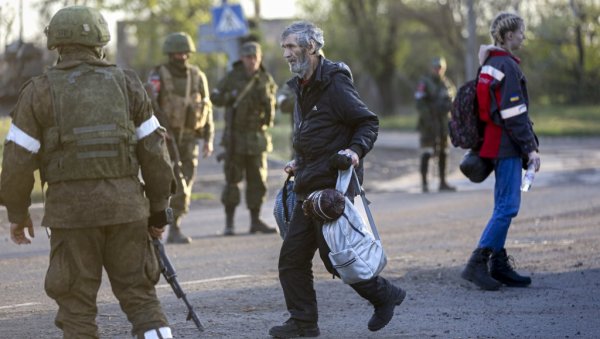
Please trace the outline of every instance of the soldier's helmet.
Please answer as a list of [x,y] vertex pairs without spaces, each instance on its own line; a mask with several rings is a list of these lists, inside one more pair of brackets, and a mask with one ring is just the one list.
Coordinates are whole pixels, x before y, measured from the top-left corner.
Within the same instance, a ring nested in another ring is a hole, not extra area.
[[172,33],[167,36],[163,45],[163,54],[180,53],[185,53],[196,52],[195,46],[191,36],[184,32],[175,32],[177,33]]
[[440,67],[446,69],[447,66],[445,58],[441,56],[437,57],[432,58],[431,63],[432,67]]
[[52,18],[49,25],[46,27],[45,31],[47,38],[47,47],[51,50],[59,46],[75,44],[94,47],[101,47],[106,45],[110,40],[110,34],[107,22],[98,10],[85,6],[70,6],[59,10]]

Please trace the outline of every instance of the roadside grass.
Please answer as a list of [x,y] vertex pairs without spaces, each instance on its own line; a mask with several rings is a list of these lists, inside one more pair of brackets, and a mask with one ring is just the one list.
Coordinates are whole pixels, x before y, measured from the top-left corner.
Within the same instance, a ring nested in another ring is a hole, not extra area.
[[[561,106],[539,105],[533,105],[530,109],[530,115],[533,122],[536,133],[540,136],[600,136],[600,106],[589,105],[583,106]],[[417,122],[417,114],[415,110],[411,110],[408,114],[380,117],[380,124],[381,128],[386,129],[408,131],[415,131]]]
[[[600,136],[600,107],[591,105],[583,106],[538,106],[534,105],[530,108],[532,121],[534,121],[536,133],[541,136]],[[290,114],[278,114],[275,125],[271,130],[274,149],[269,156],[273,159],[280,161],[289,161],[291,153],[290,139],[291,127]],[[415,131],[417,119],[416,110],[406,114],[380,117],[380,127],[384,129],[406,131]],[[39,171],[35,171],[35,183],[32,195],[32,202],[41,202],[43,197]],[[10,125],[10,117],[0,117],[0,140],[4,141]],[[192,195],[192,200],[211,200],[216,199],[211,193],[197,192]],[[0,161],[1,161],[5,142],[0,142]],[[224,128],[222,122],[216,122],[216,129]]]

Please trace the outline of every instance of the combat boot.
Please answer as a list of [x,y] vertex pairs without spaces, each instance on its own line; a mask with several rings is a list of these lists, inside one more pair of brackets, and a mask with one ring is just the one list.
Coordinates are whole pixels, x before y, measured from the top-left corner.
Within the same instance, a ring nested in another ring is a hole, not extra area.
[[383,304],[376,306],[373,314],[368,323],[368,329],[371,331],[377,331],[381,329],[387,325],[391,320],[394,314],[394,310],[396,306],[400,305],[406,297],[406,292],[402,289],[393,285],[393,296],[390,298]]
[[431,156],[430,153],[423,153],[421,157],[420,171],[422,180],[422,192],[425,193],[429,192],[427,178],[429,160]]
[[231,236],[235,235],[234,230],[234,217],[236,206],[234,205],[232,206],[228,205],[226,206],[225,207],[226,219],[226,223],[223,235],[227,236]]
[[267,234],[276,233],[276,229],[271,227],[270,227],[259,218],[260,210],[261,209],[250,209],[251,219],[250,234],[258,233],[262,233]]
[[462,278],[473,283],[483,290],[492,291],[497,291],[502,285],[500,282],[491,277],[488,267],[488,263],[492,250],[488,248],[476,248],[474,251],[461,274]]
[[439,156],[439,170],[440,180],[439,191],[444,192],[452,192],[457,191],[455,187],[448,184],[445,179],[446,175],[446,167],[447,155],[446,153],[442,151]]
[[476,248],[473,252],[466,266],[461,274],[462,278],[473,283],[482,289],[491,291],[498,290],[502,284],[491,277],[488,268],[488,262],[492,250],[488,248]]
[[180,222],[181,224],[181,216],[175,218],[175,222],[170,226],[168,235],[167,239],[167,243],[178,244],[188,244],[192,242],[192,239],[188,236],[184,235],[181,231]]
[[444,181],[440,182],[439,191],[451,192],[455,192],[456,191],[456,187],[452,186],[448,184]]
[[406,296],[406,292],[393,284],[388,280],[379,276],[370,279],[349,285],[362,297],[369,301],[374,307],[374,311],[368,323],[368,329],[371,331],[377,331],[383,328],[390,322],[394,315],[395,307],[402,303]]
[[290,318],[283,325],[277,326],[272,327],[269,331],[269,335],[275,338],[285,338],[308,337],[317,337],[321,334],[317,324],[318,323],[301,321]]
[[502,283],[510,287],[528,287],[531,283],[531,278],[527,276],[522,276],[515,272],[511,264],[512,257],[506,255],[506,251],[504,248],[497,252],[493,252],[490,258],[490,273],[493,278]]
[[170,328],[165,326],[166,327],[162,327],[146,331],[137,335],[137,339],[145,339],[156,338],[171,339],[173,338],[171,329]]

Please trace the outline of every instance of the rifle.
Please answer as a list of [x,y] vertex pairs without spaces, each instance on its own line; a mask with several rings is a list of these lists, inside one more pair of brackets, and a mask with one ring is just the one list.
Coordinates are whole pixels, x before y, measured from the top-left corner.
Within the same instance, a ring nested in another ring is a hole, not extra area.
[[156,250],[158,255],[157,255],[161,269],[161,273],[162,273],[165,279],[171,286],[174,292],[178,299],[182,299],[186,306],[188,310],[187,321],[192,320],[195,324],[199,331],[204,331],[204,328],[200,321],[199,317],[195,312],[192,306],[187,299],[186,295],[183,291],[176,278],[177,276],[176,272],[166,253],[163,245],[159,239],[153,239],[153,244]]
[[174,134],[167,129],[167,134],[166,143],[169,155],[173,163],[173,170],[179,185],[181,186],[184,192],[186,192],[188,188],[188,184],[186,179],[181,169],[182,165],[180,156],[177,144],[175,138]]
[[146,84],[145,88],[150,97],[155,117],[157,118],[161,126],[165,128],[167,135],[166,144],[170,158],[173,164],[173,169],[178,186],[182,187],[184,193],[187,191],[188,185],[181,169],[182,165],[180,156],[174,133],[170,128],[166,114],[160,107],[158,100],[158,96],[155,90],[150,84]]

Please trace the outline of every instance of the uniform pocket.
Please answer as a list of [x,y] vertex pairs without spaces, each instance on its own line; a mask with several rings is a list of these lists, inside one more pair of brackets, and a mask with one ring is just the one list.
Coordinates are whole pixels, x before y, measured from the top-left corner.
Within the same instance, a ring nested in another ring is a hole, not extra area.
[[157,256],[157,253],[152,241],[150,238],[148,238],[145,253],[144,272],[148,280],[154,285],[159,282],[161,271]]
[[45,290],[48,296],[54,299],[56,299],[69,293],[71,289],[74,279],[72,265],[67,252],[67,245],[63,239],[52,244],[50,255],[50,261],[45,280]]

